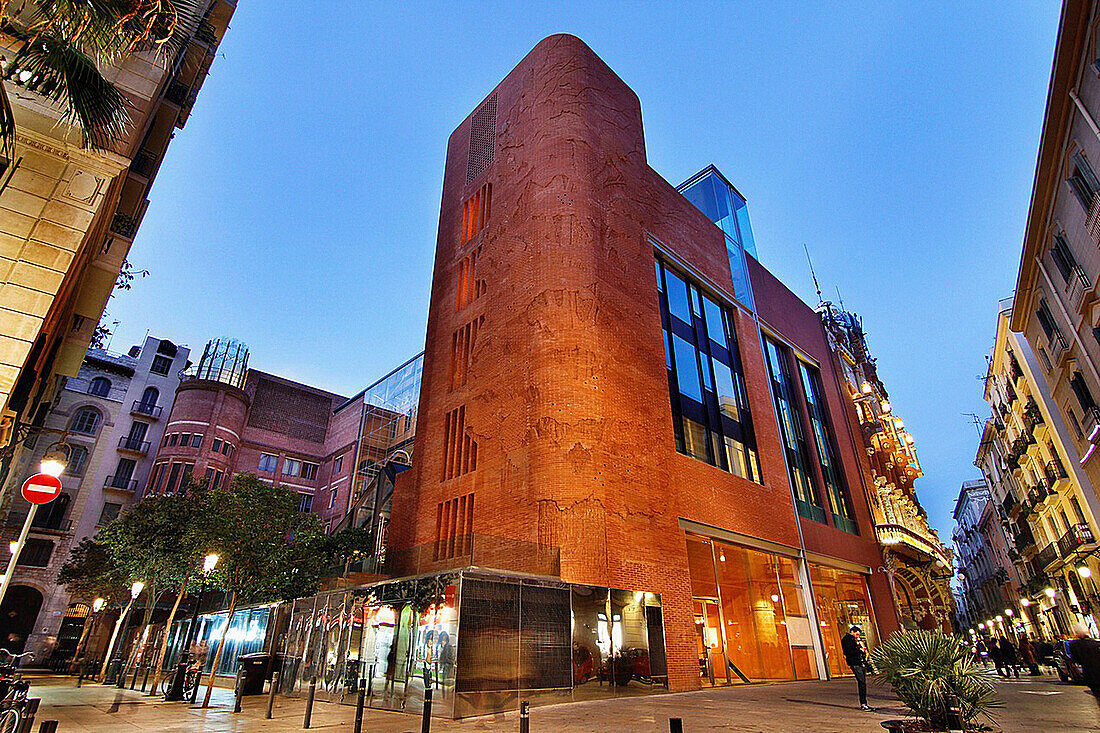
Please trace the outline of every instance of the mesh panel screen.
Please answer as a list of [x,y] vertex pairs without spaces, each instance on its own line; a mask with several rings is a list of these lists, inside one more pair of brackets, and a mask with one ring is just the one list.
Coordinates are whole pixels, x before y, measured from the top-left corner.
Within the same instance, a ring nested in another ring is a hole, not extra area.
[[460,692],[515,689],[519,656],[519,585],[463,578],[461,589],[460,641],[458,651],[456,690]]
[[467,172],[467,183],[471,182],[485,170],[493,161],[495,152],[497,96],[494,92],[474,114],[471,121],[470,143]]
[[559,588],[524,585],[522,591],[520,614],[520,668],[519,683],[521,689],[566,688],[571,687],[570,604],[570,593],[568,588]]

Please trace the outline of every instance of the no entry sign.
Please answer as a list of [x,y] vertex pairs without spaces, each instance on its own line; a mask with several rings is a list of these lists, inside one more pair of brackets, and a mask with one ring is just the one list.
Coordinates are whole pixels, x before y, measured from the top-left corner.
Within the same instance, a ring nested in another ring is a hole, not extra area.
[[39,505],[49,503],[58,497],[62,488],[60,480],[56,477],[47,474],[39,473],[26,480],[22,486],[21,492],[24,499],[30,503]]

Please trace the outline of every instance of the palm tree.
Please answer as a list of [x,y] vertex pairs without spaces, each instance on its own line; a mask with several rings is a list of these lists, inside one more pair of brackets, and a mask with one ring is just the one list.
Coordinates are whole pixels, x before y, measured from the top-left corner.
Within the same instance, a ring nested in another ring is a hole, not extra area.
[[64,121],[81,130],[87,147],[103,150],[123,136],[130,122],[127,98],[100,72],[100,66],[117,62],[134,52],[155,48],[160,58],[173,59],[199,27],[207,6],[207,0],[0,0],[0,33],[13,39],[14,58],[0,57],[0,152],[10,161],[15,154],[16,124],[7,91],[9,83],[33,91],[61,106]]

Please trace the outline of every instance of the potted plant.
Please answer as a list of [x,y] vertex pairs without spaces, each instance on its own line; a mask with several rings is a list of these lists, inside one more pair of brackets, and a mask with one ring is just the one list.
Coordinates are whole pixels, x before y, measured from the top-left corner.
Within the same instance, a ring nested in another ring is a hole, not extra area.
[[946,731],[950,730],[987,731],[991,729],[979,723],[979,718],[994,722],[990,712],[1001,705],[996,695],[992,674],[976,663],[964,641],[937,631],[917,630],[898,630],[874,651],[871,658],[882,679],[891,686],[897,696],[913,715],[912,719],[883,721],[882,726],[894,733],[908,733],[912,731]]

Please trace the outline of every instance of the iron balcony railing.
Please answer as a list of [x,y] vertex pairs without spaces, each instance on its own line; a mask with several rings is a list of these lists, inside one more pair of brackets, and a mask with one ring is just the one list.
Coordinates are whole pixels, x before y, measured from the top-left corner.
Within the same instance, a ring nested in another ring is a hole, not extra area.
[[1069,529],[1058,541],[1058,548],[1063,558],[1066,558],[1074,554],[1081,548],[1086,545],[1091,545],[1095,544],[1095,539],[1091,529],[1087,524],[1076,524]]
[[137,481],[133,479],[129,479],[122,476],[111,475],[107,477],[104,483],[104,488],[110,488],[134,492],[137,488]]
[[147,454],[150,447],[150,442],[128,437],[123,437],[119,439],[118,447],[119,449],[143,454]]
[[156,154],[148,150],[141,150],[135,156],[130,167],[130,171],[147,178],[151,177],[157,166],[157,158]]
[[110,228],[113,233],[132,240],[138,226],[138,221],[136,217],[127,215],[122,213],[116,213],[114,217]]
[[153,418],[159,418],[162,412],[162,407],[155,404],[151,404],[139,401],[135,401],[132,406],[131,413]]
[[1045,571],[1050,565],[1059,560],[1058,548],[1055,543],[1050,543],[1037,553],[1033,561],[1035,568]]

